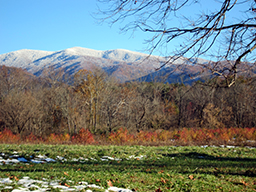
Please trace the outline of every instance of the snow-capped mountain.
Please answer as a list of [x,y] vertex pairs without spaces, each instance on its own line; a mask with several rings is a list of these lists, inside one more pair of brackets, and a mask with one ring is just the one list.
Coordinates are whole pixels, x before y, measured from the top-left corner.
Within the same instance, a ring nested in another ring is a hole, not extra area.
[[50,54],[52,54],[52,52],[48,51],[41,51],[24,49],[22,50],[20,50],[4,54],[0,55],[0,61],[1,65],[2,65],[25,68],[28,64],[38,59],[46,56]]
[[[147,54],[139,53],[121,49],[110,50],[104,51],[100,51],[79,47],[70,48],[63,50],[54,52],[46,51],[31,50],[25,49],[12,52],[0,55],[0,60],[1,64],[5,65],[9,65],[19,67],[24,67],[28,65],[35,65],[37,66],[42,65],[49,64],[49,62],[53,63],[71,60],[73,60],[84,57],[91,57],[110,60],[131,63],[140,62],[148,56]],[[159,59],[164,60],[161,57],[151,56],[151,59],[154,58],[154,60]]]
[[29,50],[25,49],[12,52],[0,55],[0,65],[4,65],[26,69],[27,71],[32,73],[36,75],[40,75],[43,69],[50,66],[56,69],[61,67],[67,72],[72,74],[76,72],[80,69],[91,69],[95,67],[104,69],[106,71],[111,74],[113,74],[123,81],[138,77],[146,74],[153,71],[154,69],[159,67],[164,60],[160,57],[152,56],[148,59],[145,59],[149,56],[146,54],[120,49],[103,51],[99,51],[80,47],[75,47],[53,52],[47,51]]
[[[81,69],[85,69],[89,70],[95,68],[101,68],[109,74],[114,76],[121,80],[122,82],[140,78],[148,75],[152,73],[166,62],[166,58],[155,56],[150,56],[149,58],[147,54],[120,49],[110,50],[104,51],[100,51],[79,47],[74,47],[63,50],[53,52],[49,51],[28,50],[26,49],[16,51],[0,55],[0,65],[3,65],[21,68],[25,69],[29,72],[35,75],[39,76],[45,68],[51,67],[54,69],[60,68],[64,69],[67,73],[71,74],[75,73]],[[177,60],[176,60],[174,64],[183,63],[182,58]]]

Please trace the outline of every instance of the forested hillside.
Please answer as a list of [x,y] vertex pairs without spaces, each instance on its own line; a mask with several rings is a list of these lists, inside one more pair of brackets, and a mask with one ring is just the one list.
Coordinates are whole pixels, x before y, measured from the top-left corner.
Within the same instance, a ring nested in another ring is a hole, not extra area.
[[107,74],[100,70],[89,71],[81,70],[72,77],[70,82],[65,76],[65,72],[60,71],[45,70],[40,78],[34,76],[21,69],[10,67],[1,66],[0,71],[0,132],[7,128],[13,132],[26,136],[32,133],[37,136],[46,137],[53,133],[60,134],[68,133],[71,136],[79,132],[81,128],[87,129],[92,133],[96,135],[107,134],[116,131],[122,127],[131,132],[166,130],[178,130],[184,128],[224,128],[237,127],[241,128],[250,127],[255,127],[256,123],[256,83],[255,79],[251,79],[239,77],[235,85],[229,88],[224,88],[220,86],[211,86],[217,81],[221,86],[222,80],[218,79],[207,83],[207,85],[197,82],[192,85],[139,82],[120,83],[116,80],[107,76]]

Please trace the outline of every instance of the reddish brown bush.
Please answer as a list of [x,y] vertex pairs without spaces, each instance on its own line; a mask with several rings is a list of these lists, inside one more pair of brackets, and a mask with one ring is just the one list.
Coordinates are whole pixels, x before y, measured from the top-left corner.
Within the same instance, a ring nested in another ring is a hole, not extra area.
[[89,130],[82,128],[81,128],[78,134],[72,137],[72,143],[83,144],[91,144],[95,143],[95,140],[93,135]]
[[[192,129],[184,128],[181,130],[176,130],[172,131],[164,130],[151,132],[149,131],[141,131],[136,134],[130,134],[128,130],[124,128],[119,128],[116,132],[112,132],[109,136],[102,135],[99,139],[105,141],[101,144],[115,144],[119,145],[132,144],[156,144],[167,143],[165,144],[181,143],[187,145],[193,144],[194,145],[217,143],[218,144],[231,144],[242,145],[247,144],[256,145],[256,128],[228,128],[208,129],[204,128],[202,129],[190,128]],[[13,134],[11,130],[5,129],[0,133],[0,143],[29,143],[33,144],[37,143],[54,144],[96,144],[99,142],[95,141],[95,136],[88,130],[83,128],[75,135],[71,138],[69,134],[57,134],[51,133],[44,141],[41,137],[36,136],[32,133],[25,137],[21,138],[19,134]]]

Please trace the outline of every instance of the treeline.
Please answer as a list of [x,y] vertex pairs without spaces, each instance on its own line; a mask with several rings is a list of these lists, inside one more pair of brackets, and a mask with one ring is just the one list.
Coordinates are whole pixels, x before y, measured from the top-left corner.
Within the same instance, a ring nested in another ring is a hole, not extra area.
[[205,85],[201,83],[196,83],[192,86],[181,84],[172,84],[140,82],[119,83],[117,80],[111,78],[101,70],[97,69],[91,71],[81,70],[72,77],[65,77],[64,71],[60,70],[58,71],[50,69],[42,72],[42,77],[38,78],[20,69],[10,67],[0,66],[0,132],[6,128],[13,132],[25,137],[32,133],[37,136],[43,137],[47,137],[51,134],[63,134],[67,133],[72,136],[77,134],[82,127],[97,135],[108,134],[116,131],[121,127],[125,128],[131,132],[166,130],[177,130],[185,127],[190,128],[222,128],[237,127],[241,128],[248,127],[255,127],[256,123],[256,81],[250,79],[240,78],[235,85],[229,88],[223,88],[220,86],[214,86],[216,82],[220,85],[222,81],[219,79],[210,81]]

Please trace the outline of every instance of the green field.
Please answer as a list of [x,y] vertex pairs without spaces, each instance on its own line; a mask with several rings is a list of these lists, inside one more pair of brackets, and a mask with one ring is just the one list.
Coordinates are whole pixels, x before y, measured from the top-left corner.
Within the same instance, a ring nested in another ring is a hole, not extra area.
[[[36,180],[25,187],[31,191],[40,189],[44,189],[50,191],[72,190],[79,191],[104,191],[113,186],[134,191],[242,191],[256,191],[256,148],[222,147],[180,147],[170,146],[158,147],[136,146],[93,146],[71,145],[5,145],[0,145],[0,191],[8,191],[24,189],[23,177]],[[87,182],[87,187],[81,188],[76,188],[73,186],[80,186]],[[52,182],[59,184],[62,188],[49,184]],[[17,162],[22,159],[28,162]],[[95,185],[103,188],[94,188]]]

